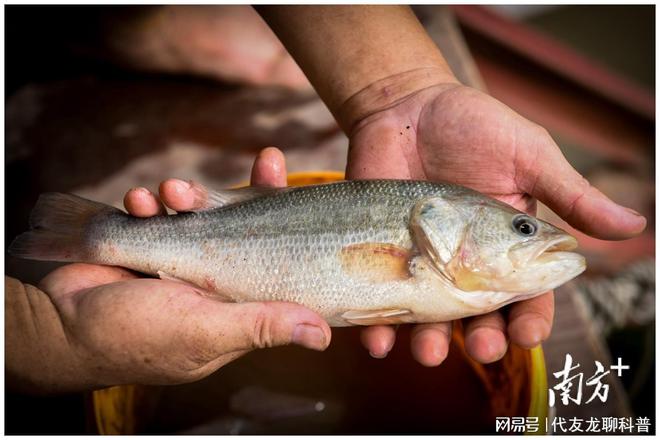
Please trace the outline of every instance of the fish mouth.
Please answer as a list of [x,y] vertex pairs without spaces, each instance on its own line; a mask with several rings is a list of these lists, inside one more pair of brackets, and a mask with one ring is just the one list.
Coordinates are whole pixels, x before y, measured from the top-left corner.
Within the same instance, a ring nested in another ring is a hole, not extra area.
[[544,262],[550,259],[554,259],[575,249],[578,247],[578,243],[576,239],[570,235],[566,235],[549,241],[542,246],[539,247],[529,260],[533,262]]
[[509,252],[509,256],[515,267],[521,268],[530,265],[536,266],[564,258],[570,258],[575,253],[569,252],[577,248],[578,244],[577,240],[573,236],[563,234],[554,238],[533,244],[529,243],[523,243],[513,247]]
[[[570,235],[566,235],[549,241],[535,250],[533,257],[528,265],[528,270],[538,275],[538,284],[537,288],[531,290],[528,294],[534,294],[552,289],[574,278],[586,270],[586,259],[581,255],[575,252],[570,252],[578,248],[578,243],[576,239]],[[524,299],[524,297],[519,297],[519,299]]]

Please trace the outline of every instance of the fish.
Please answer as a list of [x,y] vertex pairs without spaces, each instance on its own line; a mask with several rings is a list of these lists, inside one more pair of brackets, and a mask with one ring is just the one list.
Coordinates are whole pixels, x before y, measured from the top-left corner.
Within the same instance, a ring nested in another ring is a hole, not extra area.
[[90,263],[119,266],[147,274],[196,286],[202,294],[231,302],[284,301],[298,303],[319,313],[332,326],[441,322],[487,313],[514,302],[532,298],[577,277],[586,267],[584,256],[574,252],[578,241],[559,228],[469,188],[453,184],[410,180],[353,180],[299,187],[273,188],[253,187],[209,192],[209,209],[147,218],[137,218],[113,207],[65,193],[42,193],[30,217],[31,230],[18,236],[8,249],[11,255],[28,259]]

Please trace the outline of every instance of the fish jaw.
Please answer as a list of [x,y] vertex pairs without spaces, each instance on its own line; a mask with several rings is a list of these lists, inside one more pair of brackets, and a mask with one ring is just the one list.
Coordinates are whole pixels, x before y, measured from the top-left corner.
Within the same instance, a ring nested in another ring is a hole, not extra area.
[[[506,280],[517,287],[518,291],[512,289],[508,291],[502,290],[476,290],[468,291],[455,288],[453,293],[472,308],[481,310],[481,313],[487,313],[512,303],[533,298],[549,291],[565,283],[581,274],[586,268],[585,258],[579,254],[571,252],[552,252],[541,256],[537,259],[539,263],[536,267],[532,264],[528,266],[528,270],[523,272],[517,272],[517,276]],[[499,283],[498,287],[505,289],[511,288],[505,283]]]
[[515,246],[508,251],[508,257],[514,267],[519,268],[529,264],[534,264],[535,260],[547,254],[554,253],[561,251],[571,251],[577,248],[578,242],[574,237],[562,232],[550,239],[546,240],[541,240],[533,244],[525,243]]
[[519,290],[525,294],[530,295],[547,291],[555,288],[576,277],[586,270],[586,259],[581,255],[570,251],[574,250],[578,244],[576,239],[562,231],[555,238],[531,247],[522,260],[515,257],[515,249],[509,252],[509,256],[515,268],[515,275],[510,276],[511,284],[517,284]]
[[535,260],[536,265],[531,263],[529,271],[536,271],[542,282],[534,291],[542,292],[553,289],[567,282],[581,274],[586,270],[586,260],[582,255],[572,252],[559,251],[555,252],[544,253]]
[[542,252],[532,264],[527,265],[527,272],[517,272],[519,276],[511,281],[511,286],[499,279],[501,284],[497,290],[487,287],[465,290],[456,286],[454,279],[450,279],[438,271],[435,262],[423,255],[415,257],[411,262],[410,271],[413,275],[416,294],[409,294],[410,301],[404,306],[413,312],[414,322],[443,322],[488,313],[509,304],[533,298],[561,285],[582,273],[586,268],[585,258],[580,254],[564,251],[556,251],[548,246],[549,252]]
[[548,224],[550,231],[542,236],[520,242],[508,249],[502,249],[496,252],[491,249],[481,247],[473,242],[469,236],[465,238],[456,254],[446,267],[449,278],[456,288],[466,292],[501,292],[506,294],[529,295],[550,290],[577,276],[586,269],[585,259],[581,255],[572,252],[578,245],[576,238]]

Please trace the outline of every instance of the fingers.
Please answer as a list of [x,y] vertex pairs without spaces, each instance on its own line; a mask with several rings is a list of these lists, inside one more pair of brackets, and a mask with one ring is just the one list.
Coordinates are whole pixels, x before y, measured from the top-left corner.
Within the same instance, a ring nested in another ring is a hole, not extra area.
[[138,217],[148,217],[166,214],[166,209],[157,197],[146,188],[138,187],[128,191],[125,196],[123,201],[125,207],[129,214]]
[[364,328],[361,332],[361,341],[363,345],[369,352],[372,357],[380,359],[385,358],[394,345],[396,337],[396,331],[394,327],[382,325],[377,325]]
[[278,187],[283,187],[287,186],[287,176],[285,160],[283,153],[278,149],[274,147],[267,147],[260,152],[254,162],[251,175],[251,185],[255,186]]
[[526,176],[520,184],[522,189],[548,206],[574,227],[588,234],[601,239],[616,240],[629,238],[642,232],[646,226],[646,219],[637,212],[617,204],[591,185],[566,160],[550,136],[546,134],[540,137],[542,142],[538,147],[541,154],[524,165],[530,172],[519,174]]
[[424,366],[431,367],[440,365],[447,358],[451,337],[452,325],[450,321],[446,323],[426,324],[415,325],[411,333],[411,349],[413,357]]
[[[468,354],[476,361],[482,363],[493,363],[503,358],[508,348],[507,332],[511,341],[524,348],[533,348],[548,338],[551,332],[554,310],[554,298],[551,291],[543,295],[528,300],[513,304],[510,311],[508,328],[502,313],[496,311],[466,320],[465,330],[465,347]],[[411,333],[411,350],[414,358],[423,365],[430,367],[439,365],[447,358],[451,337],[451,323],[415,325]],[[373,357],[384,358],[394,345],[394,329],[386,326],[373,326],[362,331],[362,342]]]
[[499,360],[505,355],[508,348],[507,334],[512,342],[524,348],[532,348],[540,344],[549,337],[551,332],[554,312],[554,297],[552,292],[547,293],[531,299],[512,304],[508,317],[508,325],[500,312],[496,311],[468,319],[465,328],[465,344],[466,350],[471,357],[481,363],[490,363]]
[[531,299],[512,304],[508,318],[509,322],[508,327],[508,333],[512,342],[524,348],[532,348],[538,345],[548,338],[551,332],[554,314],[554,296],[553,292],[549,292]]
[[320,351],[325,350],[330,342],[331,336],[330,328],[323,318],[314,312],[298,304],[278,302],[243,303],[218,303],[207,309],[205,319],[198,321],[204,323],[205,331],[201,333],[213,343],[218,344],[218,355],[230,352],[295,344],[306,348]]
[[506,353],[508,347],[508,343],[505,335],[506,324],[501,312],[495,311],[487,314],[468,319],[465,328],[465,347],[468,354],[476,361],[482,363],[490,363],[501,359]]
[[[214,203],[209,200],[209,193],[206,187],[196,182],[177,179],[169,179],[161,183],[159,189],[160,197],[167,206],[176,211],[181,212],[212,208]],[[274,147],[269,147],[262,150],[258,155],[253,165],[251,177],[251,184],[257,186],[280,187],[286,186],[286,168],[284,155],[280,150]]]
[[169,179],[160,183],[159,190],[160,196],[164,203],[170,208],[178,212],[182,212],[191,211],[209,208],[208,195],[208,191],[205,186],[193,181],[186,181],[178,179]]
[[[448,353],[451,336],[451,323],[439,323],[437,324],[426,324],[416,325],[411,332],[411,351],[414,358],[423,365],[430,367],[440,365],[446,358]],[[395,327],[380,325],[378,326],[371,326],[362,330],[361,335],[361,341],[372,357],[377,358],[384,358],[391,350],[395,342],[396,336],[396,332]]]

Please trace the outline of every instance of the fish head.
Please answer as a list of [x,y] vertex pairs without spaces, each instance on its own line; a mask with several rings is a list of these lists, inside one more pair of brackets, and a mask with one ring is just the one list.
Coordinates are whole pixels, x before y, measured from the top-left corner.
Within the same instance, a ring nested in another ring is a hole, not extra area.
[[577,240],[566,232],[548,223],[493,199],[474,196],[450,201],[446,198],[431,198],[416,206],[411,221],[414,238],[420,251],[428,256],[434,269],[461,292],[497,292],[505,295],[498,295],[503,304],[535,295],[554,288],[579,275],[586,267],[584,257],[571,251],[577,247]]

